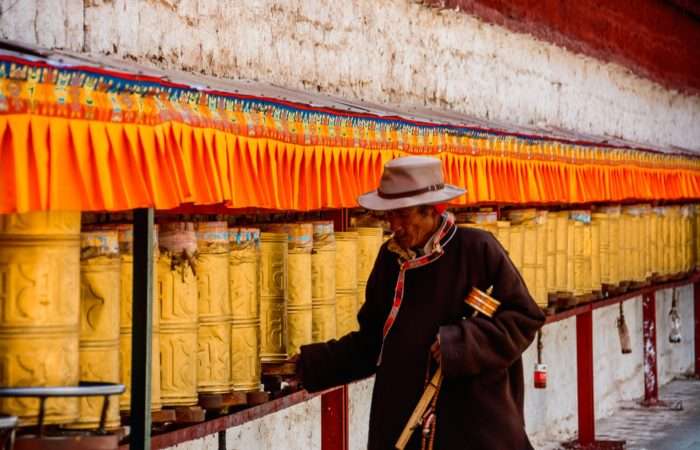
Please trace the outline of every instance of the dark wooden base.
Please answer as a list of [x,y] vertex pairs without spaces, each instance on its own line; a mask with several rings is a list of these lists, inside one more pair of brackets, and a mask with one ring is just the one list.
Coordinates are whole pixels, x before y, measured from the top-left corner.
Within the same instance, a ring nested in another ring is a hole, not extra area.
[[[174,422],[176,417],[174,409],[169,409],[167,408],[156,411],[152,411],[151,416],[151,422],[154,424],[162,424],[172,422]],[[121,411],[122,424],[127,425],[130,420],[130,415],[129,411]]]
[[198,405],[207,410],[218,410],[231,407],[245,406],[248,403],[246,394],[241,392],[229,392],[231,393],[199,394]]
[[270,399],[270,395],[264,391],[257,391],[253,392],[247,392],[246,394],[247,398],[247,402],[249,406],[253,406],[261,404],[266,402]]
[[184,424],[204,422],[205,418],[205,410],[201,407],[196,405],[194,406],[182,406],[174,407],[175,415],[175,423]]

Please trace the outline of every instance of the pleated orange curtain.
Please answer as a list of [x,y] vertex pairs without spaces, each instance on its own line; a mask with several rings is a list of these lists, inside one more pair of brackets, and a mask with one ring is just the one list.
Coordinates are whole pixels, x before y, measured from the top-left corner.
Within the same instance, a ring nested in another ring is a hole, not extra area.
[[[268,138],[237,135],[231,132],[170,121],[155,125],[124,123],[23,114],[7,114],[0,117],[0,213],[49,210],[115,211],[150,206],[167,210],[185,204],[224,204],[232,208],[254,207],[290,210],[306,210],[355,206],[358,195],[376,188],[384,164],[391,159],[408,153],[400,150],[296,144]],[[700,197],[700,173],[688,168],[657,167],[612,161],[576,163],[566,160],[527,159],[510,154],[441,152],[434,155],[442,159],[447,181],[466,188],[468,192],[454,202],[463,205],[482,203],[569,203],[656,199],[675,200]]]

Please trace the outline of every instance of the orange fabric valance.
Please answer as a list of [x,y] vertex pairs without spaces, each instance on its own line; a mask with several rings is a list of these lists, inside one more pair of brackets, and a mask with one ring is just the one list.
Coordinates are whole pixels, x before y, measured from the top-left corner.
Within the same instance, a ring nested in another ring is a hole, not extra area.
[[167,210],[185,204],[223,204],[234,209],[252,207],[292,210],[305,210],[356,206],[356,196],[376,187],[384,162],[404,154],[431,154],[443,160],[447,181],[468,190],[455,204],[498,203],[570,203],[633,200],[676,200],[700,198],[700,163],[696,158],[559,141],[538,137],[524,136],[366,116],[361,117],[265,100],[235,97],[224,93],[207,93],[179,86],[163,86],[152,80],[135,80],[125,75],[81,68],[67,69],[0,56],[0,213],[51,210],[113,211],[149,206]]

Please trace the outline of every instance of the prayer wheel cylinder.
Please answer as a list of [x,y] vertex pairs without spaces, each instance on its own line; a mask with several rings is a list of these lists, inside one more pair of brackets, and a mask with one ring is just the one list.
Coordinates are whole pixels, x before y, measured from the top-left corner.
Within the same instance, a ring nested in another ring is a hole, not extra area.
[[[0,293],[2,313],[0,317],[0,357],[4,363],[0,373],[0,385],[7,387],[44,386],[76,386],[79,380],[80,284],[80,212],[33,212],[31,213],[0,215]],[[78,418],[78,399],[74,398],[48,399],[46,406],[45,423],[70,423]],[[7,414],[19,416],[21,426],[35,424],[39,409],[39,399],[14,399],[0,399],[0,410]]]
[[[129,411],[131,404],[131,375],[132,341],[133,331],[132,327],[133,271],[133,227],[129,224],[121,224],[116,226],[119,237],[120,271],[120,342],[119,346],[120,356],[120,383],[125,385],[125,392],[119,396],[120,411]],[[159,411],[162,407],[160,396],[160,341],[159,337],[160,329],[160,310],[158,306],[157,285],[157,265],[154,263],[153,272],[152,348],[151,367],[151,403],[153,411]],[[154,258],[157,262],[157,241]]]
[[358,234],[358,259],[357,257],[358,267],[357,271],[358,277],[358,301],[360,306],[365,302],[365,292],[367,281],[372,270],[380,248],[383,243],[383,229],[375,227],[359,227],[354,229]]
[[312,342],[323,342],[335,338],[337,334],[336,309],[336,247],[333,229],[333,222],[329,221],[313,222],[313,252],[311,258],[312,282]]
[[[116,230],[99,230],[81,232],[81,284],[80,295],[81,299],[80,344],[80,381],[98,381],[118,383],[120,379],[120,359],[119,348],[120,326],[120,267],[118,234]],[[78,420],[70,426],[76,428],[95,428],[99,425],[104,397],[82,397],[80,401]],[[117,396],[112,396],[109,403],[105,426],[109,428],[120,427],[119,401]]]
[[592,284],[592,231],[590,223],[584,223],[583,234],[583,274],[582,290],[586,293],[590,293],[594,290]]
[[523,265],[523,225],[511,222],[510,231],[510,241],[509,256],[516,268],[520,271],[522,271]]
[[233,228],[229,230],[230,250],[229,263],[230,294],[233,317],[231,329],[231,341],[232,345],[231,360],[232,365],[231,372],[233,390],[238,391],[252,391],[259,390],[261,377],[260,356],[260,288],[259,284],[260,234],[259,229],[247,228]]
[[543,230],[545,243],[545,249],[546,293],[553,293],[557,291],[556,280],[556,236],[557,220],[555,216],[548,212],[547,215],[547,219]]
[[508,250],[510,245],[510,221],[497,221],[496,226],[496,238],[504,248],[504,249]]
[[197,249],[198,253],[196,267],[198,310],[198,356],[197,389],[199,393],[223,393],[231,391],[231,307],[229,291],[229,250],[228,227],[227,222],[201,222],[196,224]]
[[164,223],[160,226],[159,241],[160,254],[157,262],[158,272],[157,276],[159,301],[161,309],[160,337],[161,379],[161,398],[163,405],[172,406],[196,405],[197,401],[198,347],[197,341],[198,333],[196,259],[197,245],[194,224],[187,222]]
[[608,218],[609,254],[609,274],[612,285],[617,285],[621,282],[620,273],[621,256],[620,251],[620,210],[618,206],[605,210]]
[[569,241],[568,238],[568,212],[558,212],[556,213],[550,213],[550,218],[556,223],[555,232],[555,286],[557,292],[567,292],[567,282],[568,271],[567,258]]
[[288,284],[288,306],[287,311],[288,319],[288,346],[287,351],[290,356],[299,352],[301,346],[312,342],[312,288],[311,257],[313,242],[313,225],[309,223],[289,224]]
[[590,288],[592,292],[597,292],[601,291],[601,283],[602,285],[601,276],[601,222],[592,215],[591,226],[590,224],[591,236],[591,262],[590,279],[591,283]]
[[532,296],[540,307],[547,307],[547,301],[538,296],[536,279],[537,261],[537,212],[533,209],[526,209],[522,210],[508,211],[508,217],[511,223],[511,245],[513,248],[511,254],[511,258],[516,266],[520,271],[527,287]]
[[[593,255],[598,254],[599,270],[599,275],[600,283],[608,285],[611,284],[610,279],[610,273],[609,238],[609,223],[607,214],[600,212],[592,213],[592,224],[594,228],[592,235]],[[598,242],[596,247],[595,242],[596,236],[595,238],[596,228],[598,231]],[[595,270],[595,258],[592,263],[592,270]],[[595,274],[593,276],[595,279]]]
[[336,262],[335,267],[336,271],[335,275],[336,281],[336,309],[337,337],[339,338],[349,333],[358,329],[358,323],[356,318],[359,306],[358,297],[365,292],[358,293],[358,282],[357,278],[358,236],[358,232],[335,232],[336,248]]
[[660,246],[658,250],[659,254],[660,275],[665,276],[669,275],[671,270],[670,265],[671,251],[671,242],[670,219],[667,207],[661,207],[656,209],[659,215],[659,222]]
[[640,250],[640,255],[642,266],[642,275],[644,280],[649,279],[652,275],[653,270],[652,267],[651,244],[651,207],[648,205],[640,205],[640,231],[641,235],[640,239],[641,241],[639,246]]
[[585,294],[585,289],[584,272],[585,268],[584,259],[584,232],[585,224],[576,220],[570,222],[573,227],[573,252],[570,252],[570,255],[573,259],[573,291],[574,295],[581,295]]
[[286,233],[279,233],[261,232],[260,251],[260,312],[261,316],[260,331],[260,357],[262,362],[277,362],[284,361],[288,358],[287,347],[288,340],[287,323],[287,275],[288,253],[288,238]]
[[536,233],[536,242],[535,283],[535,299],[538,305],[542,308],[546,308],[548,304],[547,267],[547,237],[546,233],[547,219],[547,211],[538,211],[535,219]]
[[649,223],[649,235],[650,239],[649,243],[649,247],[651,274],[652,276],[656,276],[660,274],[660,244],[661,246],[660,238],[660,218],[656,208],[652,208],[650,212]]

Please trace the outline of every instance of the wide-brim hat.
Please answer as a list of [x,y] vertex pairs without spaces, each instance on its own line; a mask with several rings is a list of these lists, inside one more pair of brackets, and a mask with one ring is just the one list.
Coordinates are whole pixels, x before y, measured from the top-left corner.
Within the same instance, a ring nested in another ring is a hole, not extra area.
[[466,190],[456,186],[444,183],[441,161],[435,158],[418,156],[408,156],[395,159],[385,164],[379,188],[358,197],[358,203],[363,207],[370,210],[384,211],[414,206],[436,204],[447,202],[464,194]]

